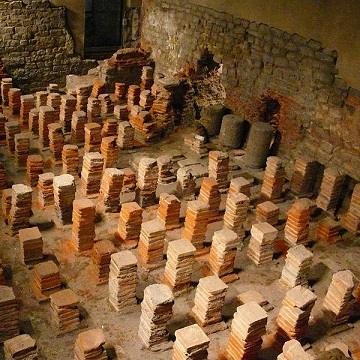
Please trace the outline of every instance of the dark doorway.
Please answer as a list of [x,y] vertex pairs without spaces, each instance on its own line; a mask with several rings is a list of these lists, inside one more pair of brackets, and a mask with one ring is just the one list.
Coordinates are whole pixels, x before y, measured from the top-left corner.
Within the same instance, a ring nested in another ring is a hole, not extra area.
[[85,25],[85,51],[86,57],[92,57],[93,54],[99,54],[104,53],[104,57],[109,53],[111,54],[121,47],[121,33],[123,9],[123,0],[86,0]]

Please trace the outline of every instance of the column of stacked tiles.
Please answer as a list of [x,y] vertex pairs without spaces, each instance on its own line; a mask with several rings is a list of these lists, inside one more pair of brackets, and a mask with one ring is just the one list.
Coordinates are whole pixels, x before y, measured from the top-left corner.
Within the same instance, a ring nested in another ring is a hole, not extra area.
[[141,88],[137,85],[130,85],[128,88],[127,99],[127,103],[130,107],[130,108],[134,106],[134,105],[138,105],[140,100],[140,96]]
[[48,172],[39,175],[38,183],[37,188],[38,186],[38,196],[41,208],[42,207],[43,208],[54,204],[54,186],[53,188],[54,175],[52,172]]
[[138,170],[138,174],[137,185],[139,192],[139,203],[142,208],[146,207],[156,204],[156,194],[158,174],[158,170],[157,163],[156,159],[152,158],[145,157],[140,160]]
[[89,86],[80,86],[76,87],[76,111],[81,111],[85,112],[85,117],[86,115],[88,99],[90,95],[91,89]]
[[111,99],[110,94],[100,94],[98,97],[101,103],[101,116],[104,121],[108,115],[113,114],[114,110],[114,104],[113,104]]
[[78,175],[79,170],[79,150],[77,145],[73,145],[67,144],[63,146],[62,155],[62,160],[63,164],[62,171],[63,174]]
[[126,91],[126,85],[125,83],[115,82],[115,89],[114,93],[115,97],[115,101],[118,102],[121,100],[125,99]]
[[38,182],[39,175],[43,173],[43,159],[41,155],[29,155],[27,158],[27,163],[26,165],[27,169],[26,178],[27,176],[27,181],[32,187],[37,186]]
[[21,96],[22,94],[21,89],[17,88],[10,88],[8,92],[9,103],[9,107],[12,115],[17,115],[20,113],[21,101]]
[[179,219],[180,217],[181,202],[175,195],[171,195],[166,193],[161,193],[159,199],[159,206],[157,212],[157,218],[160,220],[167,230],[172,230],[180,227]]
[[71,242],[74,247],[76,251],[80,252],[92,249],[94,245],[95,235],[95,205],[91,200],[87,199],[75,199],[73,203],[72,224],[72,233]]
[[5,223],[8,223],[8,218],[10,213],[12,201],[12,188],[7,188],[9,189],[4,189],[2,192],[2,201],[1,205],[2,213]]
[[87,103],[87,117],[89,122],[93,123],[102,124],[101,111],[101,102],[98,98],[94,97],[89,97]]
[[122,191],[126,193],[127,192],[131,192],[135,190],[136,186],[136,175],[134,171],[130,168],[123,168],[121,169],[124,173],[123,187]]
[[138,257],[139,263],[142,267],[147,268],[161,263],[163,259],[163,254],[165,238],[166,229],[164,225],[157,219],[156,219],[141,223],[141,228],[139,241],[138,246]]
[[265,171],[264,173],[263,182],[260,193],[260,197],[268,200],[277,199],[281,197],[285,180],[285,171],[282,166],[282,162],[280,158],[275,156],[271,156],[267,158]]
[[107,283],[109,279],[109,268],[111,257],[111,255],[117,251],[112,241],[106,239],[104,240],[97,241],[94,245],[92,253],[92,264],[93,272],[95,273],[95,277],[97,284]]
[[54,110],[54,120],[59,121],[60,114],[61,96],[58,92],[51,92],[48,94],[47,101],[47,106],[49,106],[53,108]]
[[74,144],[80,144],[84,143],[85,139],[85,125],[87,122],[86,113],[83,111],[74,111],[72,115],[71,126],[71,142]]
[[105,168],[116,167],[119,151],[119,149],[116,142],[116,136],[110,136],[106,137],[103,137],[101,141],[100,151],[104,158],[104,166]]
[[208,359],[208,348],[210,340],[203,331],[197,324],[195,324],[176,330],[175,333],[176,340],[173,346],[172,360],[204,360]]
[[38,355],[37,346],[35,341],[32,337],[27,334],[23,334],[18,336],[17,336],[5,341],[4,344],[4,352],[6,360],[29,359],[38,359]]
[[56,329],[58,334],[62,334],[70,332],[78,328],[80,324],[79,300],[76,294],[70,289],[64,289],[50,295],[50,305],[52,320],[51,318],[53,324]]
[[8,105],[9,103],[9,97],[8,93],[10,89],[13,85],[12,82],[12,78],[4,78],[2,79],[1,80],[1,94],[2,102],[4,105]]
[[149,111],[151,108],[155,99],[150,90],[142,90],[140,93],[139,106],[143,109]]
[[21,133],[21,131],[20,126],[18,121],[10,121],[5,123],[6,142],[7,148],[10,154],[13,154],[15,150],[15,135]]
[[135,131],[134,129],[128,121],[121,121],[118,126],[118,129],[117,144],[120,149],[132,149],[134,146],[134,139]]
[[17,164],[18,167],[25,167],[27,162],[27,158],[29,154],[30,144],[30,134],[28,133],[17,133],[19,134],[15,134],[14,141],[15,139],[15,160]]
[[31,261],[40,260],[43,258],[43,243],[42,236],[40,232],[38,227],[33,227],[19,230],[20,252],[21,262],[26,263]]
[[278,230],[271,225],[265,222],[261,223],[255,224],[251,226],[251,236],[247,252],[247,256],[258,266],[271,262],[273,257],[274,249],[274,242],[278,234]]
[[231,326],[231,331],[225,354],[224,354],[227,360],[249,359],[255,359],[262,345],[262,336],[266,334],[267,314],[263,308],[255,302],[250,302],[238,307],[233,319]]
[[85,153],[90,152],[98,152],[100,151],[101,139],[101,126],[100,124],[91,122],[93,123],[89,123],[85,124],[85,138],[84,151]]
[[334,168],[325,168],[323,178],[321,183],[320,188],[319,194],[316,200],[317,207],[321,209],[326,211],[335,209],[338,203],[340,194],[341,194],[342,187],[345,177],[341,174],[339,170]]
[[120,239],[123,243],[132,242],[136,242],[135,247],[139,239],[141,227],[142,219],[142,210],[140,206],[135,202],[123,203],[121,209],[119,216],[118,228],[116,234]]
[[306,286],[308,283],[308,276],[312,263],[313,253],[300,244],[291,248],[287,252],[285,262],[280,280],[280,282],[284,284],[289,287],[294,287],[298,285]]
[[191,140],[190,147],[195,153],[199,155],[200,159],[206,158],[207,157],[209,152],[206,144],[205,137],[199,135],[195,135]]
[[141,340],[147,348],[151,349],[163,343],[168,341],[168,332],[166,328],[167,324],[172,316],[172,309],[174,302],[173,294],[167,285],[159,284],[154,284],[146,287],[144,291],[144,297],[141,306],[141,314],[138,335]]
[[291,339],[301,340],[306,336],[308,329],[308,324],[311,312],[317,298],[317,297],[313,292],[306,288],[301,286],[297,286],[287,291],[282,303],[282,306],[276,319],[277,329],[275,335],[275,340],[281,345]]
[[234,231],[238,236],[241,242],[244,238],[245,234],[244,223],[246,219],[248,209],[250,204],[250,200],[245,194],[239,193],[231,193],[229,192],[227,197],[225,210],[223,228],[229,229]]
[[31,211],[32,203],[32,191],[31,187],[21,184],[16,184],[12,186],[12,198],[11,207],[8,219],[10,232],[13,235],[17,234],[20,229],[27,228],[29,227],[29,220]]
[[30,110],[28,118],[28,122],[29,130],[32,134],[37,135],[39,134],[39,110],[36,108],[34,108]]
[[342,220],[342,225],[351,233],[355,235],[357,235],[360,231],[360,183],[359,183],[355,185],[351,198],[350,205],[348,211],[345,216],[343,222]]
[[83,164],[81,174],[81,179],[82,191],[85,196],[91,195],[95,195],[99,193],[100,189],[101,178],[102,176],[104,164],[104,159],[102,155],[98,152],[92,152],[84,155],[83,160]]
[[219,151],[209,151],[209,166],[208,168],[209,172],[209,176],[215,179],[219,185],[219,189],[224,189],[228,187],[229,183],[228,179],[229,169],[229,157],[227,153]]
[[114,168],[108,168],[104,170],[103,175],[101,180],[99,202],[104,207],[104,212],[115,213],[120,211],[120,195],[122,190],[124,175],[124,171]]
[[316,231],[315,235],[317,239],[326,243],[327,244],[332,244],[337,242],[341,240],[341,237],[339,232],[341,228],[340,222],[338,222],[329,217],[326,217],[318,222],[316,227]]
[[290,184],[290,191],[297,196],[306,195],[312,191],[311,187],[314,183],[316,176],[317,170],[316,161],[306,156],[302,156],[297,158],[295,163],[293,172]]
[[223,229],[214,232],[209,258],[209,266],[212,273],[220,277],[233,273],[234,269],[234,264],[237,248],[239,245],[239,239],[236,233],[229,229]]
[[105,93],[106,85],[106,84],[103,80],[99,79],[95,79],[93,82],[93,84],[90,96],[96,98],[101,94]]
[[169,242],[167,250],[167,261],[165,267],[163,280],[171,289],[174,295],[178,295],[189,289],[195,259],[196,248],[187,240],[180,239]]
[[6,189],[8,185],[6,173],[5,169],[2,163],[0,161],[0,193],[1,191]]
[[76,99],[74,96],[67,94],[61,96],[60,112],[59,116],[60,124],[62,125],[64,133],[69,133],[71,132],[71,128],[72,116],[73,112],[76,111]]
[[285,240],[290,246],[294,246],[300,244],[304,244],[308,242],[309,238],[310,209],[308,199],[300,199],[295,202],[291,207],[287,214],[288,216],[284,230]]
[[62,127],[59,123],[52,123],[48,125],[49,133],[49,142],[50,150],[55,161],[55,162],[63,160],[62,159],[62,151],[64,143],[64,136],[63,132]]
[[12,288],[4,285],[0,285],[0,343],[19,335],[19,314],[18,303],[16,299]]
[[296,360],[300,359],[305,360],[315,360],[315,357],[305,352],[305,351],[302,347],[299,341],[293,339],[288,341],[284,344],[282,349],[282,353],[278,355],[277,360]]
[[243,177],[235,177],[237,178],[233,178],[230,182],[229,193],[242,193],[249,197],[250,199],[251,191],[251,182]]
[[167,184],[172,183],[176,181],[176,176],[173,174],[172,169],[172,161],[171,157],[167,155],[164,155],[157,158],[158,171],[158,183],[161,184]]
[[114,106],[114,115],[117,120],[123,122],[128,122],[129,118],[129,110],[127,106],[128,105],[118,105]]
[[350,270],[344,270],[333,274],[332,279],[322,304],[324,314],[333,326],[347,323],[352,312],[353,307],[355,304],[355,300],[353,293],[357,285],[355,281],[355,276]]
[[209,205],[203,202],[198,200],[190,201],[187,204],[184,228],[181,233],[181,237],[189,241],[194,245],[197,250],[204,248],[205,235],[207,230],[209,210]]
[[201,278],[196,289],[193,307],[191,313],[198,325],[204,328],[210,325],[218,324],[222,322],[222,312],[228,287],[224,282],[215,275]]
[[39,142],[40,146],[44,148],[49,146],[49,130],[48,125],[56,121],[54,108],[50,106],[40,106],[39,111]]
[[6,138],[5,123],[7,122],[7,118],[1,111],[0,113],[0,140],[6,140]]
[[198,200],[203,202],[209,205],[209,221],[217,220],[219,217],[219,209],[221,200],[221,196],[219,190],[219,186],[216,180],[211,177],[207,177],[209,178],[204,178],[201,184],[200,192],[198,198]]
[[113,136],[117,136],[117,132],[118,124],[117,119],[113,118],[109,118],[104,121],[103,124],[101,132],[101,136],[104,137]]
[[100,360],[107,360],[108,358],[104,345],[106,341],[103,330],[101,329],[91,329],[78,334],[75,342],[74,355],[74,360],[89,360],[93,359]]
[[21,104],[20,109],[20,122],[21,126],[25,126],[27,127],[29,123],[29,116],[30,110],[34,108],[35,104],[35,100],[33,95],[21,95],[20,100]]
[[76,190],[75,181],[73,176],[69,174],[64,174],[59,176],[55,176],[53,181],[54,187],[54,198],[55,210],[58,217],[60,221],[63,225],[71,223],[72,218],[73,206],[73,202],[75,198],[75,194]]
[[143,66],[142,68],[141,83],[140,88],[141,86],[141,90],[150,90],[152,86],[154,83],[154,69],[150,66]]
[[37,297],[40,298],[43,296],[48,296],[53,293],[59,291],[61,287],[61,280],[58,266],[52,261],[43,262],[38,264],[34,266],[33,278],[31,284],[32,289]]
[[265,201],[265,202],[258,204],[256,208],[256,221],[259,222],[266,222],[274,226],[278,223],[279,215],[280,215],[280,211],[279,207],[272,202],[270,201]]
[[177,192],[182,199],[189,201],[194,200],[195,196],[196,180],[194,176],[192,174],[190,169],[188,168],[179,168],[177,172]]
[[38,110],[40,107],[41,106],[45,106],[47,105],[47,101],[48,91],[39,91],[35,93],[35,97],[36,107]]
[[129,250],[125,250],[111,255],[109,282],[109,301],[116,311],[122,311],[137,304],[136,296],[137,276],[137,259],[133,253]]

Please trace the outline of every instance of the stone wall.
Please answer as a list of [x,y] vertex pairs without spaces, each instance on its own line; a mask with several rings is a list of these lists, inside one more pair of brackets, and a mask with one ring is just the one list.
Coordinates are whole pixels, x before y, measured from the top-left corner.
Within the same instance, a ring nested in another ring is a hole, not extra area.
[[205,52],[212,54],[215,62],[221,64],[221,80],[226,92],[225,103],[234,113],[242,116],[250,122],[263,121],[267,100],[277,101],[280,106],[278,117],[278,129],[281,135],[279,154],[286,159],[288,175],[291,175],[292,164],[298,153],[307,153],[326,166],[335,165],[355,179],[360,181],[360,93],[353,89],[349,89],[347,85],[340,77],[336,64],[338,55],[336,50],[324,48],[320,42],[313,39],[307,39],[298,34],[291,34],[278,29],[203,7],[178,0],[144,0],[143,13],[142,46],[144,50],[151,52],[156,64],[156,72],[171,78],[181,76],[191,67],[196,71]]
[[74,42],[66,27],[65,9],[61,7],[53,7],[48,0],[33,0],[26,4],[21,1],[0,1],[0,57],[4,63],[7,71],[13,78],[15,86],[19,87],[25,92],[40,90],[52,82],[57,83],[62,86],[65,84],[65,76],[70,73],[83,74],[96,64],[92,61],[84,61],[74,53]]

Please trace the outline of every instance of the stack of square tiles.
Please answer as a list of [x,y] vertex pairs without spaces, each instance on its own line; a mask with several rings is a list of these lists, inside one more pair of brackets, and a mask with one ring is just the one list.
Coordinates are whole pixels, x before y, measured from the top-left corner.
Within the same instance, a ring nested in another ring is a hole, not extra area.
[[278,234],[278,230],[271,225],[266,222],[256,224],[252,225],[251,230],[251,236],[247,252],[247,256],[258,266],[271,262],[273,256],[274,250],[274,242]]
[[100,151],[104,158],[104,168],[107,168],[116,167],[119,151],[119,149],[116,142],[116,136],[110,136],[106,137],[103,137],[101,142]]
[[2,192],[2,207],[1,205],[2,210],[2,214],[5,221],[7,224],[7,220],[10,212],[12,201],[12,188],[7,188],[9,189],[4,189]]
[[95,79],[93,83],[92,89],[91,91],[91,95],[89,96],[96,98],[101,94],[105,93],[106,85],[106,84],[103,80],[99,79]]
[[61,96],[61,101],[59,119],[65,133],[67,133],[71,132],[71,127],[72,115],[75,110],[76,112],[76,99],[74,96],[66,94]]
[[265,201],[265,202],[258,204],[256,208],[256,221],[259,222],[266,222],[273,226],[277,225],[280,213],[280,211],[279,207],[272,202],[270,201]]
[[[190,148],[197,154],[198,154],[201,159],[206,158],[208,155],[208,150],[206,141],[205,137],[199,135],[195,135],[191,140],[190,144]],[[185,144],[186,146],[186,141]]]
[[306,286],[308,282],[308,276],[312,263],[313,253],[305,248],[303,245],[298,245],[289,249],[286,256],[285,263],[280,280],[284,284],[290,287],[294,287],[298,285]]
[[53,188],[54,175],[52,172],[48,172],[39,175],[38,184],[38,194],[41,207],[43,208],[54,204],[54,186]]
[[1,96],[3,105],[7,106],[9,103],[9,97],[8,93],[10,89],[11,89],[13,85],[12,82],[12,78],[4,78],[2,79],[1,80]]
[[12,288],[4,285],[0,285],[0,343],[19,335],[19,314],[18,303],[16,299]]
[[83,111],[74,111],[72,115],[71,126],[71,140],[73,144],[77,144],[82,143],[85,141],[85,125],[87,122],[86,113]]
[[102,126],[97,123],[92,122],[85,124],[85,138],[84,151],[85,153],[90,152],[95,152],[100,151],[100,146],[102,137],[101,136],[101,127]]
[[342,239],[339,233],[341,227],[339,222],[336,221],[329,217],[326,218],[321,220],[320,220],[317,225],[316,230],[316,238],[321,241],[325,242],[327,244],[332,244],[337,242]]
[[181,202],[175,195],[171,195],[166,193],[161,193],[159,200],[159,206],[157,212],[157,217],[162,223],[165,226],[166,230],[172,230],[180,227],[179,219],[180,215]]
[[118,225],[117,234],[122,242],[133,241],[138,241],[140,235],[142,219],[142,210],[140,206],[135,202],[130,202],[128,203],[124,203],[121,208]]
[[323,309],[325,315],[333,325],[339,325],[348,322],[350,316],[352,312],[353,307],[355,303],[355,299],[353,293],[357,285],[355,281],[355,277],[353,273],[348,270],[344,270],[333,274],[331,282],[326,294],[322,305]]
[[130,250],[125,250],[111,255],[109,282],[109,301],[114,308],[118,311],[131,307],[137,304],[136,296],[137,276],[137,259]]
[[15,135],[21,133],[21,131],[20,126],[18,121],[9,121],[5,123],[6,142],[8,150],[11,154],[13,154],[15,150]]
[[4,344],[4,350],[5,360],[27,360],[38,359],[38,355],[37,346],[35,340],[27,334],[24,334],[17,336],[5,341]]
[[58,217],[60,221],[63,225],[71,223],[72,218],[73,204],[75,197],[76,188],[75,184],[75,180],[73,176],[69,174],[64,174],[59,176],[55,176],[53,181],[54,187],[54,198],[55,210]]
[[70,289],[65,289],[54,293],[50,295],[52,319],[52,322],[58,332],[58,334],[62,334],[70,332],[78,328],[80,324],[80,312],[78,307],[79,303],[79,300],[76,294]]
[[317,297],[313,292],[306,288],[301,286],[297,286],[287,291],[287,292],[282,302],[282,306],[276,319],[276,323],[278,327],[275,337],[276,341],[281,344],[291,339],[301,340],[306,336],[308,329],[308,324],[311,312],[317,298]]
[[261,189],[260,196],[265,199],[271,200],[273,199],[277,199],[281,197],[285,180],[285,171],[282,166],[282,162],[280,158],[275,156],[271,156],[267,158],[266,166],[264,174],[263,183]]
[[191,278],[193,271],[193,266],[195,261],[195,257],[196,249],[190,242],[186,240],[181,239],[172,241],[168,244],[167,253],[167,261],[165,266],[164,275],[164,283],[168,285],[172,290],[173,294],[176,295],[180,294],[189,289],[190,285]]
[[89,122],[93,123],[102,124],[101,111],[101,100],[95,97],[90,97],[88,98],[87,107],[87,117]]
[[150,90],[154,82],[154,69],[150,66],[144,66],[142,67],[141,84],[141,90]]
[[219,185],[219,189],[223,189],[228,187],[229,183],[228,179],[229,169],[229,157],[227,153],[219,151],[209,151],[209,176],[215,179]]
[[107,360],[108,358],[107,354],[105,348],[104,350],[105,338],[104,333],[102,329],[93,329],[82,332],[78,334],[76,339],[74,351],[74,360],[89,360],[93,359],[100,360]]
[[115,213],[120,211],[120,195],[122,190],[124,175],[124,171],[114,168],[108,168],[104,170],[101,182],[100,189],[100,194],[99,201],[103,206],[105,212]]
[[137,85],[131,85],[128,87],[127,100],[127,104],[131,107],[135,105],[139,105],[141,88]]
[[159,219],[155,219],[141,223],[141,228],[139,241],[138,246],[138,258],[140,265],[146,268],[152,265],[159,264],[163,259],[163,253],[165,237],[166,229]]
[[35,265],[34,269],[32,285],[32,288],[36,296],[49,295],[55,292],[60,290],[61,284],[61,280],[58,267],[53,261],[46,261],[48,262],[43,262],[39,264]]
[[43,243],[42,236],[40,232],[38,227],[33,227],[19,230],[20,250],[20,257],[22,262],[25,263],[36,260],[41,260],[43,257]]
[[109,94],[102,94],[97,98],[100,100],[101,104],[101,115],[102,119],[106,119],[106,117],[114,112],[114,105]]
[[314,183],[316,177],[317,169],[316,161],[306,156],[302,156],[297,158],[295,163],[293,172],[290,184],[290,191],[294,194],[299,196],[306,195],[312,190],[311,187]]
[[124,99],[126,95],[126,84],[124,83],[116,82],[115,85],[115,93],[114,91],[115,101],[118,102]]
[[117,130],[118,124],[117,119],[113,118],[109,118],[104,121],[103,126],[101,132],[101,136],[104,137],[113,136],[117,136]]
[[120,121],[124,121],[128,122],[129,118],[129,111],[126,105],[116,105],[114,108],[114,115],[116,119]]
[[15,134],[15,159],[18,167],[22,167],[26,166],[28,154],[29,154],[30,144],[30,134],[28,133],[17,133],[19,134]]
[[5,124],[7,121],[7,117],[0,111],[0,138],[1,140],[5,140],[6,138]]
[[38,110],[40,107],[41,106],[45,106],[47,105],[47,101],[48,91],[39,91],[35,93],[36,107]]
[[22,94],[21,89],[17,88],[10,88],[8,92],[9,104],[9,105],[11,112],[12,115],[17,115],[20,113],[21,101],[21,96]]
[[71,145],[67,144],[63,146],[62,155],[63,168],[62,169],[63,174],[78,175],[79,161],[79,150],[77,145]]
[[143,157],[139,162],[138,173],[137,186],[139,190],[139,203],[141,207],[147,207],[156,204],[156,194],[158,175],[158,168],[156,159],[147,157]]
[[181,233],[181,237],[191,242],[195,247],[198,251],[204,247],[205,235],[207,229],[210,205],[198,200],[193,201],[188,201],[187,205],[184,228]]
[[305,352],[305,351],[302,347],[299,341],[293,339],[286,342],[285,343],[283,347],[282,352],[277,358],[277,360],[300,360],[298,359],[305,360],[315,360],[315,358],[311,355]]
[[324,171],[324,175],[322,181],[319,194],[316,200],[317,207],[321,209],[326,211],[331,210],[336,208],[345,178],[338,169],[332,168],[326,168]]
[[134,146],[134,137],[135,131],[134,129],[128,121],[121,121],[118,126],[118,130],[117,145],[118,145],[120,149],[132,149]]
[[195,199],[196,178],[192,175],[191,170],[192,169],[186,168],[179,168],[177,172],[177,192],[182,199],[190,201]]
[[221,200],[221,196],[219,190],[219,186],[217,182],[213,177],[207,177],[209,178],[204,178],[201,184],[200,192],[197,200],[204,202],[209,205],[209,221],[217,220],[219,216],[219,209]]
[[287,214],[288,216],[284,231],[285,236],[285,240],[290,246],[294,246],[298,244],[303,244],[308,242],[309,238],[310,209],[309,200],[305,198],[297,200],[291,207]]
[[245,194],[239,193],[235,193],[229,192],[227,197],[224,218],[223,228],[229,229],[234,231],[238,236],[241,242],[244,238],[245,234],[244,223],[246,219],[248,209],[250,204],[250,200]]
[[59,120],[60,112],[61,99],[61,95],[59,93],[55,92],[51,92],[48,94],[47,101],[47,106],[49,106],[53,108],[54,110],[54,116],[57,121]]
[[193,324],[175,331],[176,340],[174,344],[173,349],[172,360],[204,360],[208,359],[208,348],[210,340],[203,331],[197,324]]
[[135,190],[136,186],[136,175],[134,171],[130,168],[124,168],[120,169],[122,170],[124,174],[123,187],[122,191],[125,192],[130,192]]
[[27,158],[27,165],[26,163],[27,171],[27,180],[28,182],[32,187],[37,186],[38,182],[39,175],[43,173],[43,159],[41,155],[29,155]]
[[4,167],[2,163],[0,161],[0,193],[1,191],[1,190],[5,190],[7,187],[8,186],[6,172]]
[[46,89],[47,89],[47,92],[50,93],[59,92],[59,85],[55,83],[49,83],[49,84]]
[[225,301],[225,297],[227,292],[228,286],[220,279],[216,276],[209,276],[200,279],[196,291],[194,301],[194,305],[192,309],[192,315],[195,319],[198,325],[204,328],[205,327],[214,324],[222,322],[222,311]]
[[81,177],[82,191],[85,196],[97,194],[99,193],[101,180],[104,164],[104,159],[102,155],[98,152],[91,152],[85,154],[83,158],[83,164],[81,173]]
[[44,148],[49,146],[49,130],[48,125],[56,121],[54,108],[50,106],[41,106],[39,109],[39,142],[40,146]]
[[71,241],[73,246],[75,247],[76,251],[80,252],[92,249],[94,245],[95,233],[95,205],[91,200],[87,199],[76,199],[73,203],[72,226],[72,234]]
[[93,268],[95,273],[97,284],[107,283],[109,279],[109,268],[111,257],[111,255],[117,251],[112,241],[108,240],[102,240],[95,243],[93,249],[92,256],[93,264]]
[[20,99],[21,103],[20,112],[20,124],[23,126],[28,126],[29,120],[29,114],[30,110],[34,108],[35,104],[35,100],[33,95],[21,95]]
[[355,185],[352,195],[349,208],[342,223],[345,228],[351,233],[355,235],[357,235],[360,231],[360,183],[359,183]]
[[49,131],[49,140],[50,150],[52,154],[55,161],[61,161],[62,157],[62,151],[64,143],[64,135],[60,123],[52,123],[48,125]]
[[76,101],[77,99],[76,106],[76,111],[81,111],[86,112],[88,99],[90,95],[92,87],[86,86],[80,86],[76,87]]
[[266,334],[267,315],[266,311],[255,302],[250,302],[238,307],[233,319],[231,326],[231,331],[225,355],[227,360],[250,359],[255,359],[262,345],[262,336]]
[[237,248],[239,245],[239,239],[237,235],[234,231],[227,229],[223,229],[214,232],[209,258],[209,265],[211,272],[220,277],[224,276],[228,274],[233,273],[234,268],[234,264]]
[[31,187],[21,184],[16,184],[12,186],[12,198],[11,207],[8,219],[10,232],[13,235],[17,234],[19,230],[25,228],[29,227],[29,220],[31,211],[32,203],[32,191]]
[[250,181],[249,181],[243,177],[235,177],[237,178],[233,178],[230,182],[229,193],[242,193],[246,195],[246,196],[250,198],[251,194],[251,185]]
[[164,155],[157,158],[157,165],[159,170],[158,177],[158,183],[161,184],[168,184],[176,181],[176,178],[172,171],[172,162],[171,157],[167,155]]
[[31,131],[34,135],[38,135],[39,133],[39,110],[36,108],[34,108],[30,110],[29,115],[29,131]]
[[172,316],[172,309],[174,302],[173,294],[167,285],[159,284],[154,284],[146,287],[144,291],[144,297],[141,306],[141,312],[140,323],[138,333],[139,337],[146,347],[150,349],[155,347],[158,345],[168,341],[168,332],[166,328],[167,325]]
[[154,97],[151,92],[150,90],[142,90],[140,94],[139,106],[143,109],[146,110],[150,110],[152,106],[154,101]]

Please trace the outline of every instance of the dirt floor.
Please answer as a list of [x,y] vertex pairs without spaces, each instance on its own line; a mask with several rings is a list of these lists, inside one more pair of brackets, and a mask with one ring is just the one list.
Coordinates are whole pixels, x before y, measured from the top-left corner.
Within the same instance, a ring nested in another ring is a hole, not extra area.
[[[33,213],[31,224],[40,226],[44,244],[45,260],[52,259],[59,265],[63,286],[71,289],[80,297],[81,318],[81,328],[68,334],[58,336],[50,321],[51,317],[49,302],[38,303],[30,287],[34,264],[24,266],[19,259],[19,240],[17,236],[11,237],[6,232],[6,224],[1,220],[0,254],[8,281],[8,285],[12,286],[20,304],[21,332],[30,334],[36,339],[41,359],[57,360],[72,359],[75,340],[78,333],[87,329],[103,328],[107,340],[106,345],[110,359],[140,359],[145,357],[149,360],[171,359],[171,348],[175,330],[194,323],[193,319],[190,315],[197,281],[204,276],[208,255],[197,258],[193,274],[191,291],[176,298],[173,310],[173,317],[168,327],[170,334],[168,350],[154,352],[144,349],[137,335],[140,316],[140,302],[142,301],[144,288],[150,284],[161,282],[164,267],[148,272],[139,267],[138,274],[139,281],[137,290],[138,306],[127,313],[121,314],[115,312],[108,302],[108,284],[97,286],[92,274],[90,253],[78,255],[69,244],[71,233],[71,225],[62,226],[58,223],[53,206],[41,209],[37,201],[37,189],[33,188]],[[225,349],[230,330],[231,319],[239,303],[236,297],[241,293],[250,289],[258,290],[274,308],[268,312],[267,334],[259,358],[264,359],[275,359],[279,351],[273,346],[272,338],[275,328],[275,320],[287,289],[278,283],[285,260],[286,246],[282,240],[287,211],[295,199],[287,191],[287,182],[283,198],[278,205],[282,211],[278,227],[279,237],[272,262],[265,266],[256,266],[246,255],[251,224],[255,222],[254,208],[259,201],[258,196],[261,185],[262,171],[253,171],[244,167],[239,152],[230,152],[231,162],[230,177],[244,175],[253,181],[251,203],[246,226],[247,231],[243,246],[239,246],[236,258],[236,272],[240,279],[229,284],[223,315],[228,329],[210,335],[209,360],[219,359],[220,353]],[[314,241],[314,231],[317,221],[328,215],[316,210],[311,219],[311,241],[307,247],[314,253],[313,263],[309,283],[318,298],[310,320],[309,335],[303,342],[312,354],[317,354],[331,344],[342,342],[347,344],[354,358],[360,359],[360,312],[351,317],[351,328],[338,333],[329,331],[322,321],[322,302],[334,272],[344,269],[349,269],[360,279],[360,252],[359,239],[344,231],[340,242],[330,246]],[[183,143],[183,137],[189,130],[180,129],[165,140],[158,144],[119,152],[118,168],[131,166],[135,170],[140,158],[144,156],[156,157],[165,154],[176,156],[181,154],[186,158],[197,158]],[[113,240],[120,251],[121,247],[114,235],[118,220],[118,214],[99,215],[96,225],[96,240],[107,239]],[[9,183],[18,183],[25,181],[25,170],[15,168],[13,156],[9,156],[5,146],[1,146],[0,160],[6,167]],[[210,245],[213,233],[222,228],[222,220],[209,224],[206,238],[206,242]],[[198,186],[207,171],[207,158],[199,161],[202,166],[197,166]],[[144,210],[143,221],[155,219],[157,205]],[[180,238],[180,230],[167,231],[166,242]],[[162,192],[174,192],[175,184],[158,187],[158,195]],[[57,175],[61,173],[61,166],[52,167],[46,165],[43,172],[52,171]],[[49,151],[42,152],[46,164],[51,164]],[[37,139],[32,140],[32,153],[39,152],[36,147]],[[79,179],[76,179],[77,187],[76,197],[81,198]],[[134,194],[123,195],[122,201],[132,200]],[[185,215],[186,203],[183,201],[181,214]],[[224,209],[226,194],[223,194],[221,208]],[[0,359],[4,358],[0,348]],[[216,140],[209,146],[216,146]]]

